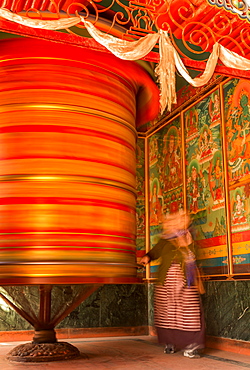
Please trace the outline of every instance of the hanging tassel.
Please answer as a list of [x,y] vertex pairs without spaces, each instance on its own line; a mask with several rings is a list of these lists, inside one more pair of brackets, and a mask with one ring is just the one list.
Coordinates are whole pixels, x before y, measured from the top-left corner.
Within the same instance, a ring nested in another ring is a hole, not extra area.
[[159,32],[160,36],[159,43],[159,50],[160,60],[155,70],[155,74],[160,85],[160,98],[161,114],[163,114],[166,107],[168,111],[171,111],[172,104],[176,104],[176,95],[175,86],[176,84],[175,71],[174,48],[170,41],[169,37],[166,31],[160,30]]

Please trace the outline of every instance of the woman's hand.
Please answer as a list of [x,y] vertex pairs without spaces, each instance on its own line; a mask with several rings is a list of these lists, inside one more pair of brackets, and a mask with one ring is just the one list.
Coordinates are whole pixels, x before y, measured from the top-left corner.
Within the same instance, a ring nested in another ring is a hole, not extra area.
[[150,261],[150,260],[149,256],[145,255],[146,256],[143,256],[139,262],[139,264],[143,265],[143,266],[147,265]]

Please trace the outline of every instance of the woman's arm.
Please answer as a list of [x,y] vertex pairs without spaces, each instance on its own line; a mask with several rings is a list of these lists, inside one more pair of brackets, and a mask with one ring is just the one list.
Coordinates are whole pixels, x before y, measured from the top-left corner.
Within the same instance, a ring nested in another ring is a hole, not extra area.
[[150,258],[147,254],[143,256],[139,262],[139,264],[141,264],[145,266],[146,265],[150,262]]
[[151,260],[155,260],[161,257],[162,253],[162,249],[165,245],[167,242],[167,240],[165,239],[160,239],[156,245],[146,254],[142,257],[139,263],[143,265],[147,265]]

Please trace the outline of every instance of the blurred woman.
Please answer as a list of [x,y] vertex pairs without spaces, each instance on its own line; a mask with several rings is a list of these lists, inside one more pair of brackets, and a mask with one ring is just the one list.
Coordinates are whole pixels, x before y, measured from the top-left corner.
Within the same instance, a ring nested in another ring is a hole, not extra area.
[[160,265],[158,271],[158,281],[155,287],[154,310],[154,320],[159,342],[165,344],[165,353],[173,353],[177,350],[182,349],[185,357],[194,358],[199,358],[198,350],[204,348],[205,336],[205,329],[200,297],[200,293],[204,293],[198,270],[196,264],[196,260],[193,240],[188,228],[190,221],[189,216],[184,212],[180,212],[169,216],[165,219],[163,234],[159,242],[141,259],[140,263],[145,265],[154,260],[161,258]]

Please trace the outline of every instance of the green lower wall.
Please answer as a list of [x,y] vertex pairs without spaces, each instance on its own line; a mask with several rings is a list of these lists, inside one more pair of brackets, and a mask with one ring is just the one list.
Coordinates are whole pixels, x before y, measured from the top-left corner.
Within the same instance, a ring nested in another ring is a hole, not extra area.
[[[147,307],[147,286],[142,283],[137,285],[104,285],[97,290],[65,318],[56,328],[95,328],[148,326]],[[0,301],[0,331],[25,330],[32,329],[32,326],[14,311]],[[13,297],[17,297],[17,302],[20,302],[27,312],[38,312],[39,306],[39,301],[38,288],[34,286],[32,287],[10,287],[9,292]],[[76,294],[78,286],[55,286],[52,291],[52,317],[63,307],[68,306]]]
[[58,325],[58,328],[84,328],[107,327],[127,327],[148,325],[146,293],[147,287],[142,284],[140,285],[105,285],[93,294]]
[[206,331],[207,335],[246,341],[250,341],[250,281],[244,280],[246,281],[215,281],[205,282],[206,294],[202,297],[205,315],[206,325]]
[[[104,285],[95,292],[79,306],[58,325],[57,328],[87,328],[132,327],[149,325],[153,327],[153,284],[145,285]],[[205,283],[206,292],[202,297],[203,304],[206,322],[206,335],[246,341],[250,341],[250,281],[209,281]],[[23,330],[27,330],[32,328],[29,324],[12,310],[0,305],[0,331]],[[58,306],[67,305],[70,300],[72,291],[70,286],[56,287],[52,297]],[[18,295],[23,294],[30,302],[34,302],[33,309],[37,306],[38,301],[37,290],[33,287],[14,287],[20,291]]]

